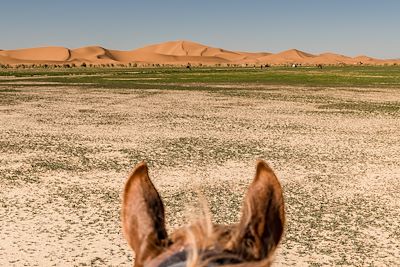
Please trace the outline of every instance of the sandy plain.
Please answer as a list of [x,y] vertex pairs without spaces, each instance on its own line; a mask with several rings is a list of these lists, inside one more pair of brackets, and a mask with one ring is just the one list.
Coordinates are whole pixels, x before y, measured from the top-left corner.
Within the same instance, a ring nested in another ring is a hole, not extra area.
[[400,102],[400,91],[396,89],[362,88],[314,88],[283,86],[254,87],[250,84],[243,85],[243,90],[234,89],[196,91],[112,89],[85,88],[62,86],[14,86],[6,84],[0,86],[0,266],[131,266],[134,257],[121,233],[120,218],[121,193],[126,177],[134,165],[144,159],[150,164],[150,174],[166,205],[167,223],[170,231],[185,223],[187,214],[196,207],[196,192],[201,191],[207,198],[216,223],[230,223],[238,220],[243,195],[254,174],[254,166],[257,158],[263,158],[273,166],[283,185],[287,216],[287,225],[285,236],[276,256],[276,266],[292,265],[393,266],[400,264],[400,138],[400,115],[396,109],[375,109],[376,103],[390,105]]

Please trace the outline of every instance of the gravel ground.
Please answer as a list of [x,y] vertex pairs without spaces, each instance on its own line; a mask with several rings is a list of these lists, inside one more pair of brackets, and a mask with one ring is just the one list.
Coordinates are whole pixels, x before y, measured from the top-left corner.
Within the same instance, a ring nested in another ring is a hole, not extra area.
[[243,86],[243,90],[209,87],[203,91],[88,89],[59,86],[23,86],[2,85],[0,91],[0,266],[131,266],[134,257],[121,235],[120,216],[121,191],[128,173],[135,164],[145,159],[150,165],[150,174],[166,205],[168,227],[170,231],[184,224],[196,205],[199,191],[207,198],[216,223],[232,223],[238,220],[244,193],[253,176],[256,158],[264,158],[275,170],[283,185],[287,216],[287,227],[284,239],[276,255],[276,265],[305,265],[394,266],[400,264],[400,89],[342,88],[262,87]]

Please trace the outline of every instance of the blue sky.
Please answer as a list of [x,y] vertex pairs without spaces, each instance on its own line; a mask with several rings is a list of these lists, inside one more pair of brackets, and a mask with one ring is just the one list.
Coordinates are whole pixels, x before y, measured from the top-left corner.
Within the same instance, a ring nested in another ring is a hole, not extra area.
[[400,58],[400,0],[277,0],[273,1],[263,0],[158,0],[129,1],[115,0],[0,0],[0,49],[7,49],[55,45],[73,48],[90,45],[99,45],[113,49],[128,50],[155,43],[183,39],[232,50],[276,52],[294,48],[313,53],[332,52],[353,56],[362,54],[382,58]]

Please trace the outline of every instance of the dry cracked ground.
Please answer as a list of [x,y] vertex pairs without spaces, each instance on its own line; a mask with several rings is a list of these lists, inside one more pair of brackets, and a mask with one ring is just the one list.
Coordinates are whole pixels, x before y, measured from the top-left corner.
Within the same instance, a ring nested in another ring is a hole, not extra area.
[[287,226],[284,238],[276,254],[276,265],[302,265],[394,266],[400,263],[400,90],[372,88],[317,88],[260,86],[252,88],[251,84],[241,89],[221,86],[200,91],[97,89],[57,86],[22,86],[2,85],[0,92],[0,266],[131,266],[134,257],[121,233],[120,216],[121,192],[126,178],[132,167],[143,159],[149,163],[151,176],[165,203],[169,232],[184,224],[197,203],[197,192],[202,192],[207,199],[215,222],[230,223],[238,220],[244,192],[253,177],[256,158],[264,158],[275,169],[283,185],[287,216]]

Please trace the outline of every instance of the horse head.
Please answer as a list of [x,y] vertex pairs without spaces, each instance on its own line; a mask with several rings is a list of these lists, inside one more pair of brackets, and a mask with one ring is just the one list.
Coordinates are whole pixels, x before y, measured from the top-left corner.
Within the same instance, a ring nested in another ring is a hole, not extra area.
[[193,267],[230,266],[240,267],[271,266],[272,256],[280,241],[284,231],[285,219],[284,204],[281,185],[273,171],[264,161],[258,160],[256,168],[256,174],[248,190],[243,203],[241,220],[237,224],[227,225],[212,224],[210,220],[202,220],[177,230],[169,236],[165,226],[164,206],[159,194],[150,179],[148,173],[148,168],[145,163],[141,163],[134,168],[126,183],[123,195],[122,214],[122,223],[124,235],[128,243],[135,253],[135,267],[180,267],[189,266]]

